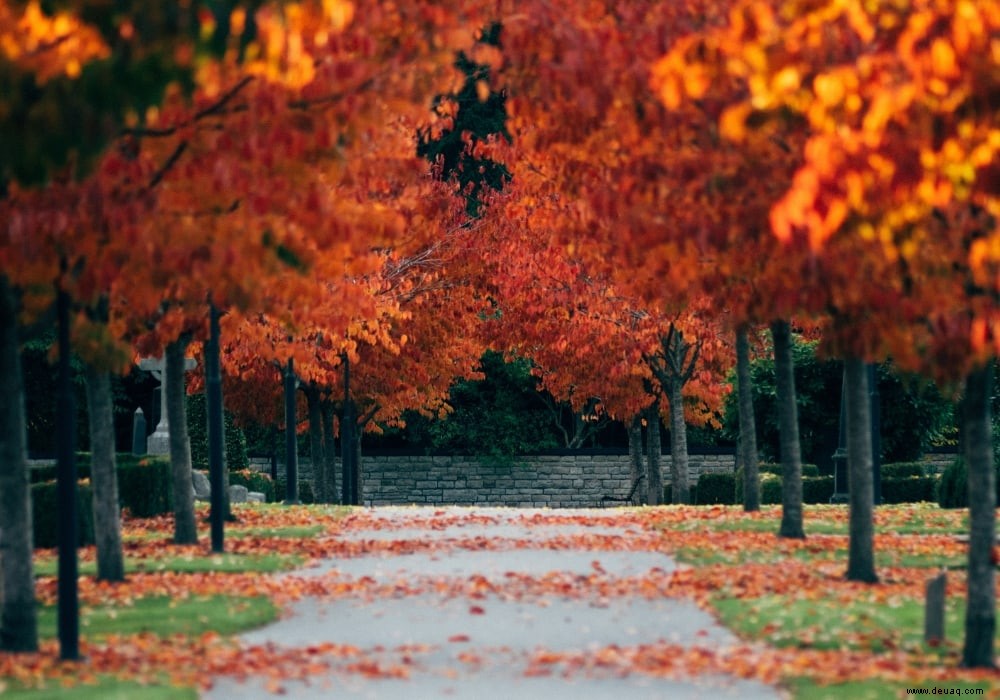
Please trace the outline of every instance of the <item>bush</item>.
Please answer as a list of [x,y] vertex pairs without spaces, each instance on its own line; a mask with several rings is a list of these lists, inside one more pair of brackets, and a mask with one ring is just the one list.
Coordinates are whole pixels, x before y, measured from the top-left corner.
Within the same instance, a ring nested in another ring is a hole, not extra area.
[[270,475],[252,470],[246,469],[230,472],[230,485],[244,485],[249,491],[263,493],[267,502],[274,502],[276,499],[276,486]]
[[[207,417],[205,398],[203,393],[188,395],[186,410],[193,469],[208,470]],[[234,423],[232,415],[228,411],[224,411],[224,425],[223,429],[225,445],[224,449],[226,464],[230,471],[244,470],[249,466],[245,433]]]
[[899,479],[913,477],[922,477],[926,476],[925,465],[921,462],[898,462],[896,463],[889,463],[881,465],[880,470],[884,485],[884,479]]
[[803,490],[803,504],[824,504],[829,503],[834,491],[834,476],[811,476],[802,478]]
[[138,456],[125,453],[117,455],[118,468],[117,469],[119,496],[123,508],[127,508],[132,516],[140,518],[151,517],[171,512],[173,507],[172,496],[172,474],[169,458],[162,456]]
[[764,474],[761,478],[761,504],[782,504],[782,479],[776,475],[770,474]]
[[[767,473],[776,475],[780,477],[783,475],[783,466],[779,463],[760,463],[758,469],[761,474]],[[813,464],[801,464],[801,472],[803,477],[812,477],[819,476],[819,470],[817,465]]]
[[[669,482],[665,482],[662,504],[665,505],[672,505],[672,484]],[[699,504],[698,495],[697,482],[689,484],[689,498],[691,504]]]
[[735,498],[736,488],[734,472],[727,473],[705,473],[700,475],[697,484],[697,491],[698,498],[696,502],[700,505],[721,504],[731,505],[736,503]]
[[912,476],[896,478],[882,478],[881,487],[882,502],[887,504],[904,503],[910,503],[935,500],[935,488],[937,481],[935,477]]
[[[38,548],[50,548],[58,545],[58,512],[55,480],[50,482],[32,484],[30,491],[32,502],[32,514],[34,546]],[[80,546],[91,545],[95,543],[91,486],[86,482],[81,482],[77,489],[77,509],[79,542]]]
[[968,506],[967,479],[967,471],[963,458],[958,458],[944,470],[939,480],[937,492],[938,502],[941,508],[964,508]]
[[[314,496],[310,482],[305,480],[299,480],[298,485],[298,494],[300,502],[304,504],[310,504],[315,502]],[[275,501],[280,502],[284,501],[286,497],[286,482],[282,481],[278,481],[275,485]]]

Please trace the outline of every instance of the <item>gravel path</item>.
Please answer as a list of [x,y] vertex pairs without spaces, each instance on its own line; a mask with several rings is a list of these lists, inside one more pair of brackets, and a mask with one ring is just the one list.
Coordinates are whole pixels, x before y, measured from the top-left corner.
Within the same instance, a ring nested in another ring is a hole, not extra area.
[[[584,663],[581,659],[647,644],[718,649],[737,644],[736,638],[690,601],[657,596],[560,594],[559,586],[597,575],[606,582],[651,575],[663,581],[678,565],[664,553],[641,550],[641,544],[657,534],[613,523],[613,510],[543,510],[539,509],[382,507],[366,511],[360,523],[339,536],[364,542],[399,543],[432,540],[441,546],[408,554],[372,555],[322,562],[318,566],[292,574],[290,579],[320,577],[407,589],[405,594],[303,599],[293,604],[280,621],[240,637],[245,645],[270,645],[284,649],[314,648],[326,644],[349,645],[350,652],[302,680],[216,679],[212,689],[202,694],[203,700],[274,698],[277,691],[289,698],[363,698],[419,700],[425,698],[587,700],[620,696],[635,700],[671,698],[781,698],[781,690],[761,683],[717,674],[678,679],[623,672],[621,665]],[[609,539],[622,542],[621,548],[605,546]],[[602,548],[588,548],[589,541],[603,543]],[[525,580],[537,585],[527,594]]]

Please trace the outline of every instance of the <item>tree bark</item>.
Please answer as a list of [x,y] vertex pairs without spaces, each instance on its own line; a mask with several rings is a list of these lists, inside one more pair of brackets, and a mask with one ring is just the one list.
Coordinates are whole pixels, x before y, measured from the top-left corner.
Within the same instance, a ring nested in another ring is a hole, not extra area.
[[328,399],[324,399],[321,403],[321,414],[323,449],[325,463],[324,468],[325,482],[324,489],[325,499],[322,503],[338,503],[339,501],[336,477],[336,455],[334,425],[333,421],[334,413],[334,403]]
[[739,441],[740,460],[743,467],[743,507],[746,512],[760,511],[760,485],[755,422],[750,367],[748,329],[742,325],[736,332],[737,381],[738,403]]
[[787,538],[804,538],[801,451],[799,434],[790,325],[787,321],[775,321],[770,325],[774,349],[776,388],[776,400],[779,426],[780,456],[782,467],[782,518],[778,535]]
[[671,447],[672,503],[677,504],[687,504],[690,500],[688,451],[682,392],[683,382],[675,378],[668,383],[671,426]]
[[995,538],[995,478],[991,433],[991,403],[993,375],[993,362],[970,373],[966,379],[963,406],[964,450],[968,473],[968,495],[970,530],[963,665],[970,667],[994,667],[994,639],[996,623],[995,563],[993,557]]
[[24,404],[24,388],[17,328],[17,303],[6,277],[0,274],[0,394],[3,398],[0,402],[0,607],[0,650],[12,652],[33,652],[38,650],[37,618],[32,555],[33,551],[31,510],[26,454],[26,422]]
[[165,363],[163,389],[166,393],[167,418],[169,426],[169,446],[172,475],[174,510],[174,544],[197,544],[197,529],[192,474],[191,452],[187,425],[184,357],[189,341],[187,335],[180,338],[165,347]]
[[311,482],[315,503],[326,503],[326,461],[324,450],[321,403],[321,397],[319,389],[315,386],[310,384],[302,389],[307,400],[310,450],[310,457],[312,465],[312,478]]
[[[630,465],[630,484],[635,483],[637,479],[644,475],[645,471],[643,459],[642,428],[641,417],[635,416],[629,424],[628,433],[629,463]],[[649,503],[648,498],[641,498],[642,503]],[[637,493],[642,494],[644,490],[640,487]]]
[[647,431],[648,438],[647,449],[647,501],[649,505],[660,505],[663,501],[662,456],[662,446],[659,410],[659,401],[655,401],[652,406],[646,409]]
[[845,362],[845,375],[847,402],[847,438],[849,493],[849,546],[847,580],[874,583],[878,581],[874,561],[874,517],[870,405],[868,391],[867,370],[864,362],[857,358],[848,358]]
[[124,559],[116,468],[114,423],[110,373],[88,366],[86,380],[91,458],[91,478],[98,580],[118,582],[125,580]]

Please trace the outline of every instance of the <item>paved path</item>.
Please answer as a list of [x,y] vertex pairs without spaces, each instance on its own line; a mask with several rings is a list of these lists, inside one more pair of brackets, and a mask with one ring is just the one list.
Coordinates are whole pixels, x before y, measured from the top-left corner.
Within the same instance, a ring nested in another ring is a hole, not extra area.
[[[613,511],[470,508],[381,508],[369,510],[339,537],[371,543],[373,550],[392,550],[391,546],[433,540],[440,546],[395,555],[373,554],[327,562],[292,575],[390,587],[380,595],[325,599],[307,598],[296,602],[280,621],[240,637],[245,644],[303,648],[328,643],[351,645],[363,653],[363,662],[351,655],[303,681],[282,682],[281,689],[288,698],[363,698],[420,700],[424,698],[582,700],[624,697],[634,700],[673,698],[781,698],[779,690],[757,682],[716,675],[677,680],[621,671],[621,666],[572,663],[588,654],[646,644],[674,644],[686,647],[719,648],[735,644],[737,639],[691,602],[659,596],[572,594],[578,584],[598,578],[613,585],[616,580],[647,576],[666,581],[677,565],[665,554],[640,548],[659,535],[610,521]],[[221,677],[203,700],[273,698],[276,687],[257,677],[243,682]],[[383,594],[394,586],[401,592],[396,596]],[[390,677],[401,668],[407,678]],[[557,656],[565,663],[545,665]]]

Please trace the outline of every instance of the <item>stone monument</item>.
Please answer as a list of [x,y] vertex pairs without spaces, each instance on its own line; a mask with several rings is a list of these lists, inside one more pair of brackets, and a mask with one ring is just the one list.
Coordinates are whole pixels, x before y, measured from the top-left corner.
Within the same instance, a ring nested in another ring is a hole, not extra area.
[[[162,356],[158,358],[142,358],[139,363],[139,368],[150,372],[160,383],[160,419],[153,433],[147,438],[146,449],[147,453],[153,455],[169,454],[169,426],[167,414],[167,402],[164,379],[165,375],[165,360]],[[185,358],[184,365],[184,371],[191,371],[197,367],[197,361],[192,358]]]

